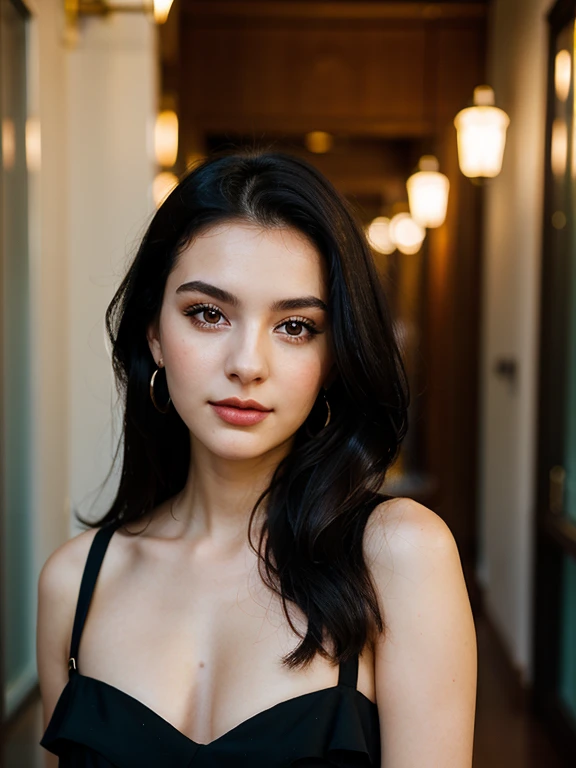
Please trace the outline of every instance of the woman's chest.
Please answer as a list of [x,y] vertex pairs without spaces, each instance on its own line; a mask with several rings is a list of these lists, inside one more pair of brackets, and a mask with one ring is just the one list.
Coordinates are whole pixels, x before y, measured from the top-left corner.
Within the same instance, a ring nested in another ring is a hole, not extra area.
[[[281,659],[300,642],[283,613],[280,599],[263,583],[253,564],[240,559],[225,563],[181,558],[164,559],[158,556],[132,562],[123,573],[114,573],[100,583],[94,594],[79,648],[80,672],[113,685],[144,703],[181,731],[200,743],[213,740],[254,714],[289,698],[336,685],[339,671],[318,655],[308,670],[291,671],[281,664]],[[300,632],[306,628],[302,615],[292,606],[291,619]]]

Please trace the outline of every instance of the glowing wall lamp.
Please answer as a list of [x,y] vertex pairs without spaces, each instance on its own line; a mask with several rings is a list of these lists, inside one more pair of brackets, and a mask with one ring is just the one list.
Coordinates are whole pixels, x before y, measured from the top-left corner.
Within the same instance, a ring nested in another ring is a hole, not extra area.
[[404,254],[410,255],[418,253],[425,238],[426,232],[422,226],[412,219],[409,213],[399,213],[392,218],[389,225],[390,236],[399,251]]
[[436,228],[443,224],[446,217],[449,189],[449,178],[438,171],[439,165],[437,158],[431,155],[423,155],[419,163],[419,170],[408,179],[407,184],[410,212],[413,219],[421,226],[427,228]]
[[555,89],[558,99],[564,103],[567,99],[569,94],[571,82],[571,75],[572,63],[570,54],[568,50],[562,49],[556,54],[555,61],[554,71]]
[[506,137],[506,132],[510,119],[506,112],[494,106],[494,90],[488,86],[478,86],[474,91],[474,106],[461,110],[456,116],[454,122],[457,130],[458,152],[460,168],[463,174],[469,178],[481,180],[497,176],[501,170]]
[[158,165],[167,168],[172,167],[176,162],[178,151],[178,119],[174,110],[163,110],[157,116],[155,124],[154,136],[155,154]]
[[372,220],[367,229],[367,237],[370,244],[373,249],[382,254],[391,254],[396,248],[396,244],[391,240],[389,227],[390,223],[390,219],[383,216],[379,216]]
[[111,3],[100,0],[64,0],[68,41],[75,42],[77,37],[78,17],[83,16],[104,16],[114,12],[130,13],[128,12],[147,13],[159,24],[166,23],[173,0],[147,0],[135,2]]

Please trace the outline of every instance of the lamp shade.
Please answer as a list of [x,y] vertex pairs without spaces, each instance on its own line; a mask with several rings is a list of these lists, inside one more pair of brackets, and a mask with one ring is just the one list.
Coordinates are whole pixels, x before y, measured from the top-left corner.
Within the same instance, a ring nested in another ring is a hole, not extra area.
[[383,216],[379,216],[372,220],[367,229],[367,236],[369,243],[373,249],[382,254],[391,254],[396,248],[396,244],[391,240],[389,227],[390,223],[390,219]]
[[421,158],[419,165],[419,171],[412,175],[407,182],[407,189],[411,216],[415,222],[426,228],[435,228],[440,226],[444,223],[446,216],[449,191],[449,178],[438,171],[438,160],[433,156],[426,155]]
[[554,72],[555,90],[557,98],[564,103],[567,99],[570,91],[572,63],[571,56],[568,50],[562,48],[556,55],[555,59]]
[[178,151],[178,119],[176,113],[172,110],[163,110],[157,116],[155,126],[154,139],[156,160],[159,165],[166,168],[172,167],[176,162]]
[[397,248],[401,253],[409,255],[416,254],[420,249],[425,237],[426,233],[425,229],[419,224],[413,220],[409,213],[399,213],[392,218],[389,226],[390,236]]
[[456,116],[454,121],[457,131],[458,152],[460,168],[463,174],[470,178],[491,178],[497,176],[501,170],[507,130],[510,120],[506,112],[494,106],[494,91],[489,86],[479,86],[474,91],[474,106],[461,110]]

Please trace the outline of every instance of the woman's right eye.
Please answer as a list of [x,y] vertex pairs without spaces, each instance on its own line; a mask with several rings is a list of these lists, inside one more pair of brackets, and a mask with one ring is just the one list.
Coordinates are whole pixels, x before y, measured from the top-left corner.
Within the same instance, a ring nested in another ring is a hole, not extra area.
[[203,327],[214,326],[218,324],[218,319],[223,316],[221,311],[217,307],[207,304],[196,304],[187,308],[184,312],[185,316],[190,316],[196,318],[197,315],[204,315],[205,322],[199,322],[198,320],[194,319],[194,323]]

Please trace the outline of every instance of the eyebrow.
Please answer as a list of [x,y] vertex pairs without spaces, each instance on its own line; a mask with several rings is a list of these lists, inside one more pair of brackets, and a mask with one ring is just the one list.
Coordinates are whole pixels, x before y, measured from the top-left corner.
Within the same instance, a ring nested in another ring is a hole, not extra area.
[[[215,299],[229,304],[234,307],[238,307],[240,304],[238,297],[228,291],[200,280],[194,280],[180,285],[176,290],[176,294],[195,292],[201,292]],[[327,312],[328,308],[326,304],[320,299],[314,296],[310,295],[308,296],[284,299],[273,302],[270,308],[273,311],[281,311],[305,308],[316,308]]]

